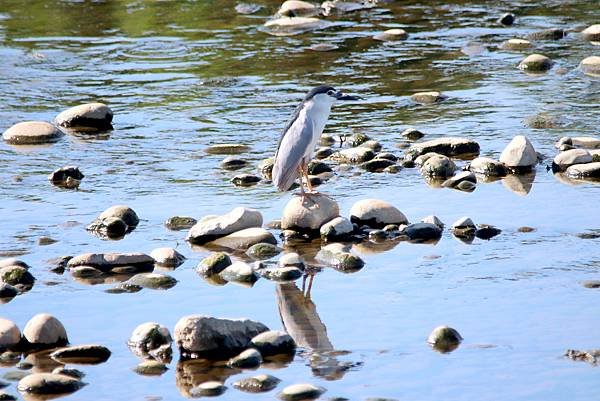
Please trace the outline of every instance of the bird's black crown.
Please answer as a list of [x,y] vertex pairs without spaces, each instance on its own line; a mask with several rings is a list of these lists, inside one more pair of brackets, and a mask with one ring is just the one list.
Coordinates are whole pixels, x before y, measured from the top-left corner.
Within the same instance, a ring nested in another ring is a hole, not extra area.
[[310,90],[305,97],[304,101],[312,99],[315,95],[320,94],[324,94],[330,91],[331,90],[335,92],[337,92],[335,88],[329,85],[320,85]]

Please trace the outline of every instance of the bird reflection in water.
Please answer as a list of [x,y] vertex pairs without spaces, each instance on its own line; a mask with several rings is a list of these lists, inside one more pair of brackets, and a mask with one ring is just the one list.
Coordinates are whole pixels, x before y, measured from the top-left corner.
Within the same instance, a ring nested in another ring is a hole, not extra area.
[[306,293],[298,288],[295,283],[278,284],[276,288],[278,307],[283,326],[287,332],[294,340],[298,347],[307,350],[300,353],[308,362],[314,375],[321,377],[327,380],[340,380],[348,370],[363,364],[359,363],[339,361],[336,357],[349,353],[335,350],[327,335],[327,328],[318,315],[315,304],[308,294],[312,283],[312,275]]

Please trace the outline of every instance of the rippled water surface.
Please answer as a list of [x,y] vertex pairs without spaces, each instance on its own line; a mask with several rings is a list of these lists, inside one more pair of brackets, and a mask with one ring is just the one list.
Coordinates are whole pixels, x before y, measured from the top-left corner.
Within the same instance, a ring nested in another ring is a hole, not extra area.
[[[553,144],[562,136],[598,136],[600,80],[583,74],[576,66],[587,56],[598,55],[599,47],[583,40],[577,31],[600,21],[600,10],[596,1],[393,1],[371,10],[330,18],[340,24],[327,30],[287,37],[268,36],[262,26],[278,8],[278,1],[256,1],[262,8],[254,15],[237,15],[234,1],[66,0],[0,1],[0,132],[23,120],[51,120],[62,110],[80,103],[102,101],[115,112],[114,130],[102,135],[68,135],[52,146],[16,147],[0,142],[0,254],[27,260],[37,280],[33,290],[0,307],[0,314],[22,327],[35,313],[50,312],[64,323],[72,343],[101,343],[114,353],[106,364],[83,367],[88,385],[65,400],[172,400],[187,395],[186,382],[221,379],[229,388],[221,400],[271,399],[279,389],[264,395],[248,395],[231,388],[231,382],[254,373],[270,373],[283,380],[278,389],[299,381],[325,386],[327,397],[465,400],[587,400],[600,398],[597,367],[563,358],[566,348],[599,349],[600,292],[582,287],[583,280],[599,279],[600,239],[577,235],[600,228],[598,183],[561,181],[545,168],[557,152]],[[533,183],[512,178],[479,185],[473,193],[429,187],[416,169],[404,169],[399,174],[339,172],[319,189],[336,199],[344,216],[358,199],[379,198],[396,205],[413,223],[433,213],[448,225],[462,216],[503,229],[500,237],[466,244],[454,239],[447,229],[437,246],[400,243],[388,246],[354,246],[367,265],[358,272],[346,275],[328,267],[317,274],[309,301],[293,283],[280,287],[264,279],[251,288],[209,285],[193,271],[209,250],[189,248],[184,232],[168,231],[162,223],[172,215],[201,216],[224,213],[239,205],[261,209],[266,221],[276,219],[292,195],[277,193],[267,181],[248,188],[234,187],[229,181],[234,174],[218,167],[224,156],[204,152],[211,143],[244,143],[251,149],[242,155],[253,163],[245,172],[254,172],[256,163],[275,152],[279,133],[293,108],[309,88],[324,81],[364,98],[357,103],[334,106],[326,132],[337,136],[361,131],[381,142],[385,149],[401,155],[402,130],[413,125],[431,139],[448,135],[474,138],[480,143],[482,155],[497,157],[512,137],[523,133],[547,159],[537,167]],[[172,329],[179,318],[189,314],[253,318],[275,329],[296,328],[294,335],[318,336],[319,346],[307,342],[290,363],[263,366],[255,372],[210,372],[194,376],[175,358],[161,377],[142,377],[131,371],[138,362],[125,343],[137,324],[154,320]],[[91,252],[146,252],[163,245],[178,248],[189,260],[171,273],[179,282],[173,289],[116,295],[103,292],[115,284],[94,284],[49,272],[48,258]],[[542,75],[527,75],[515,67],[526,53],[499,50],[500,43],[550,26],[571,30],[564,40],[535,42],[535,50],[557,61],[552,70]],[[120,241],[103,241],[84,229],[101,211],[114,204],[129,204],[142,219],[137,229]],[[435,353],[424,341],[431,330],[442,323],[457,328],[465,341],[451,354]],[[77,192],[51,187],[46,177],[54,169],[70,164],[78,165],[86,176]],[[441,90],[449,99],[433,106],[417,106],[409,98],[414,92]],[[528,129],[523,120],[541,113],[561,118],[562,126],[546,129]],[[403,27],[410,35],[407,41],[384,43],[371,40],[373,34],[392,27]],[[313,326],[302,325],[282,312],[286,305],[298,308],[297,316],[309,315]],[[494,21],[507,10],[518,15],[515,25],[505,28]],[[319,53],[306,48],[317,43],[337,44],[338,50]],[[37,244],[43,235],[58,241],[50,245]],[[523,225],[535,228],[531,233],[518,232]],[[6,391],[16,394],[14,382]]]

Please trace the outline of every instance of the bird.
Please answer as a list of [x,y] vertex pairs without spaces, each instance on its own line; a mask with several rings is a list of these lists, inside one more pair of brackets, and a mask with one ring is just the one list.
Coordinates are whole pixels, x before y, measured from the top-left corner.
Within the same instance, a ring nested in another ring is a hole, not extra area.
[[313,152],[320,138],[328,119],[333,103],[339,100],[346,101],[359,100],[359,97],[347,95],[331,86],[327,85],[319,85],[309,91],[293,113],[282,132],[276,151],[272,173],[272,182],[279,191],[287,191],[298,177],[300,180],[300,193],[303,199],[306,197],[301,178],[305,179],[308,193],[315,193],[308,177],[308,164],[312,157]]

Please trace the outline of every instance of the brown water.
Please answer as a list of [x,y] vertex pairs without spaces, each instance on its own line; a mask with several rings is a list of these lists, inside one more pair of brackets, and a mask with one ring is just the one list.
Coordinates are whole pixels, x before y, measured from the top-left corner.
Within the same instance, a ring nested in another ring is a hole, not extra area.
[[[290,37],[269,36],[261,27],[280,5],[275,1],[258,1],[263,8],[252,16],[237,15],[234,1],[0,1],[0,132],[20,120],[52,120],[60,111],[83,102],[103,101],[115,111],[114,130],[100,137],[70,135],[48,147],[19,148],[0,143],[0,253],[17,256],[31,264],[38,282],[29,292],[0,307],[0,316],[14,320],[21,328],[35,313],[51,312],[65,324],[72,343],[102,343],[114,352],[107,364],[82,367],[89,385],[65,400],[178,400],[189,390],[183,383],[219,377],[229,388],[221,400],[271,399],[278,390],[264,395],[248,395],[231,388],[232,381],[257,373],[271,373],[284,381],[277,387],[307,381],[328,388],[324,398],[339,396],[360,400],[378,396],[410,400],[449,399],[588,400],[600,397],[597,368],[562,358],[566,348],[600,348],[598,333],[600,298],[598,290],[583,288],[581,281],[599,278],[599,239],[577,236],[600,227],[597,183],[562,183],[544,168],[556,153],[553,143],[562,136],[598,135],[600,82],[576,69],[580,60],[599,51],[573,31],[563,41],[537,41],[535,49],[558,62],[550,72],[532,77],[515,68],[525,53],[500,51],[500,42],[551,26],[578,30],[599,21],[600,9],[595,1],[392,2],[374,10],[338,17],[340,24],[332,29]],[[228,181],[233,174],[218,168],[223,156],[203,152],[212,143],[243,143],[252,146],[243,156],[254,163],[274,153],[280,129],[305,91],[324,81],[365,98],[360,102],[334,107],[326,133],[365,132],[399,155],[402,129],[412,125],[427,133],[425,140],[447,135],[470,137],[481,143],[482,155],[496,157],[513,136],[524,133],[547,159],[538,168],[531,187],[512,178],[479,185],[473,193],[428,187],[416,169],[405,169],[396,175],[342,172],[319,189],[337,199],[344,216],[356,200],[375,197],[395,204],[412,222],[434,213],[448,225],[465,214],[478,223],[492,224],[504,230],[497,238],[468,245],[454,239],[447,230],[437,246],[399,243],[390,249],[355,247],[367,265],[356,274],[343,274],[327,267],[316,276],[310,302],[292,284],[281,287],[262,279],[251,290],[230,284],[217,288],[199,278],[193,269],[209,251],[191,249],[184,240],[186,232],[169,232],[162,223],[170,216],[220,214],[240,205],[261,209],[266,221],[278,218],[290,194],[279,194],[266,182],[250,188],[236,188]],[[136,325],[152,320],[172,328],[181,316],[197,313],[223,317],[250,317],[279,330],[286,326],[304,347],[289,364],[264,366],[255,372],[207,372],[172,362],[169,371],[160,377],[141,377],[131,370],[138,362],[125,344]],[[46,260],[63,255],[109,251],[148,252],[159,246],[175,246],[189,260],[170,274],[180,281],[171,290],[118,295],[103,292],[113,284],[93,285],[49,272]],[[85,232],[85,225],[114,203],[130,205],[142,219],[138,228],[121,241],[103,241]],[[424,339],[440,323],[454,326],[466,340],[451,354],[433,352]],[[50,187],[46,175],[65,164],[77,164],[86,175],[78,192]],[[550,129],[527,129],[522,120],[542,112],[562,118],[564,125]],[[408,99],[413,92],[440,89],[449,100],[433,106],[417,106]],[[402,27],[411,34],[407,41],[389,43],[373,42],[371,35],[392,27]],[[507,10],[518,15],[513,27],[498,26],[494,20]],[[334,43],[340,49],[325,53],[305,49],[314,43]],[[46,235],[59,241],[42,247],[36,241]],[[536,228],[532,233],[517,232],[522,225]],[[298,312],[279,316],[288,306]]]

